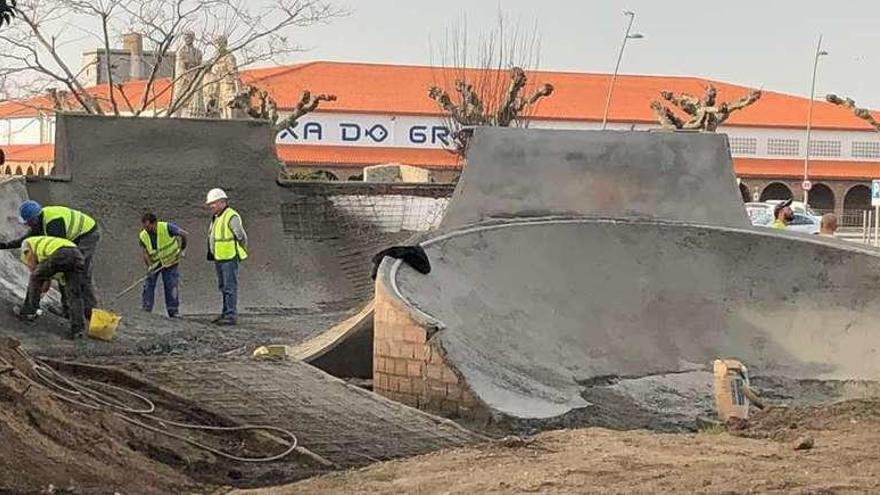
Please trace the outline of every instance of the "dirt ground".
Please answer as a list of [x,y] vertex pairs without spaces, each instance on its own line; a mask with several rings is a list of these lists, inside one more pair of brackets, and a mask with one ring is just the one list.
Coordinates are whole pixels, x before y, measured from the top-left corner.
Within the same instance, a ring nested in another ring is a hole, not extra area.
[[59,401],[44,388],[34,383],[28,365],[4,341],[0,348],[0,423],[0,493],[110,493],[137,485],[142,493],[194,492],[202,487],[179,472],[133,449],[129,444],[134,438],[128,434],[130,427],[119,419],[101,411],[90,411]]
[[[809,494],[880,493],[880,401],[851,401],[821,407],[777,408],[756,415],[744,429],[728,432],[718,427],[695,434],[661,434],[642,431],[624,432],[596,429],[551,432],[523,441],[509,441],[447,451],[399,461],[383,463],[360,470],[330,474],[283,487],[236,493],[279,495],[299,493],[320,494],[358,493],[363,494],[462,494],[483,493],[506,494],[532,493],[553,494],[588,493],[790,493]],[[808,443],[814,441],[811,449],[795,450],[797,443]]]
[[[132,424],[127,418],[179,435],[231,454],[247,457],[261,457],[285,451],[286,446],[260,432],[229,432],[183,429],[170,425],[167,421],[213,426],[228,426],[229,420],[205,411],[198,406],[144,383],[125,383],[125,376],[109,374],[98,368],[77,373],[64,369],[63,375],[81,380],[92,388],[129,407],[143,408],[144,404],[102,387],[98,383],[116,384],[137,391],[155,404],[156,411],[148,415],[132,413],[118,414],[116,410],[90,408],[64,400],[32,369],[35,362],[15,351],[16,341],[0,338],[0,460],[0,493],[144,494],[191,493],[210,493],[224,486],[252,487],[288,483],[323,471],[313,461],[295,453],[278,461],[262,463],[244,463],[224,458],[175,438]],[[86,398],[65,392],[62,396],[89,402]],[[64,382],[54,381],[62,388],[67,387]]]

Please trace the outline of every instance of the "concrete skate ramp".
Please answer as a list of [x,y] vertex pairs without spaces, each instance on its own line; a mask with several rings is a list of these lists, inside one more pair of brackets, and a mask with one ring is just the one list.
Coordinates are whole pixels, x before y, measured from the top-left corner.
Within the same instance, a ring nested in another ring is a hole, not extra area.
[[524,129],[482,128],[477,130],[469,149],[468,162],[441,226],[451,228],[491,219],[521,216],[580,215],[604,217],[646,217],[734,226],[747,226],[748,222],[737,190],[727,139],[724,134],[704,133],[528,130]]
[[458,371],[472,391],[489,409],[514,418],[547,420],[590,407],[584,389],[616,377],[634,379],[708,369],[714,357],[736,357],[749,365],[754,375],[827,380],[880,380],[880,337],[876,323],[880,317],[880,253],[834,241],[776,234],[771,231],[702,226],[644,220],[556,219],[513,221],[458,230],[423,243],[434,267],[427,277],[398,262],[383,265],[383,281],[428,329],[439,328],[431,342],[445,353],[446,363]]
[[[20,223],[18,212],[18,206],[28,198],[24,178],[20,177],[11,177],[0,180],[0,202],[4,216],[0,220],[0,240],[9,240],[17,238],[27,232],[27,228]],[[11,250],[7,251],[0,251],[0,299],[7,301],[21,301],[25,295],[28,282],[28,270],[19,259],[20,250]]]
[[[152,209],[161,219],[177,222],[190,233],[190,244],[182,272],[181,300],[183,314],[213,314],[219,312],[220,304],[213,264],[206,262],[206,235],[210,217],[204,205],[205,192],[214,186],[224,188],[231,198],[231,205],[241,213],[251,241],[250,257],[243,265],[240,277],[239,304],[241,313],[269,315],[308,314],[350,310],[364,303],[371,295],[368,260],[376,246],[363,240],[371,228],[364,219],[347,216],[325,197],[304,195],[301,190],[277,185],[279,166],[274,152],[273,133],[267,124],[249,121],[231,121],[122,118],[60,115],[57,122],[56,173],[69,175],[70,182],[37,181],[30,185],[31,195],[45,203],[69,204],[95,216],[102,229],[102,239],[94,276],[104,301],[142,275],[144,268],[137,238],[141,213]],[[126,309],[139,308],[139,290],[135,290],[118,304]],[[157,311],[161,309],[161,288],[157,295]]]

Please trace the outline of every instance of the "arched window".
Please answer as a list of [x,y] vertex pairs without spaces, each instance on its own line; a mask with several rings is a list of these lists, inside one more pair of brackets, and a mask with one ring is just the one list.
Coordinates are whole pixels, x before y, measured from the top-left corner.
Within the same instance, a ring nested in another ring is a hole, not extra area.
[[808,199],[811,207],[820,213],[829,213],[834,211],[835,205],[835,195],[829,186],[821,183],[813,185],[809,192]]
[[760,197],[761,201],[774,200],[784,200],[793,198],[791,190],[783,183],[776,182],[768,185],[763,191]]

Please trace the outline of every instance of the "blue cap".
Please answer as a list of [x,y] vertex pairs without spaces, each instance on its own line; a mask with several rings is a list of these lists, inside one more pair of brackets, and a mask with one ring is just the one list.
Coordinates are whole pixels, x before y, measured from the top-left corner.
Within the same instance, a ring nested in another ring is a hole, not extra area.
[[28,223],[39,216],[42,211],[42,207],[37,201],[29,200],[22,203],[19,209],[19,213],[22,223]]

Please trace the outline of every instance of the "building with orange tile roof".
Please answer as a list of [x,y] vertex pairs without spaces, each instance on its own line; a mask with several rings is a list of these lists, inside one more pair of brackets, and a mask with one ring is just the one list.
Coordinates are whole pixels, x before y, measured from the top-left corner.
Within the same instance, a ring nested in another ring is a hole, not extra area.
[[[454,177],[462,166],[457,157],[445,149],[448,135],[442,114],[427,94],[431,85],[449,86],[454,78],[480,76],[476,70],[452,70],[422,66],[327,62],[313,62],[243,71],[243,81],[269,91],[283,113],[293,108],[304,90],[337,95],[337,101],[323,103],[317,111],[302,118],[295,128],[280,132],[277,139],[278,157],[290,166],[329,171],[342,180],[359,175],[365,166],[387,163],[399,163],[432,169],[440,180]],[[765,90],[759,102],[736,114],[719,130],[730,136],[731,150],[744,199],[769,199],[787,196],[801,197],[806,141],[805,129],[809,99]],[[843,108],[818,100],[814,105],[808,176],[813,184],[809,202],[819,210],[832,210],[855,217],[870,204],[868,182],[880,176],[880,134]],[[570,129],[600,129],[610,74],[542,71],[530,74],[531,83],[553,83],[556,92],[537,106],[528,119],[531,127]],[[659,127],[650,106],[662,90],[700,95],[709,83],[717,88],[720,102],[734,100],[746,95],[752,88],[695,77],[623,75],[616,82],[608,128],[646,130]],[[7,153],[6,173],[27,172],[29,166],[37,173],[47,173],[52,160],[53,112],[48,98],[36,98],[25,103],[13,102],[0,103],[0,145]],[[126,115],[144,99],[145,82],[133,81],[116,90],[117,101],[135,102],[132,107],[120,106]],[[145,99],[150,102],[147,115],[162,111],[170,96],[168,80],[158,80]],[[100,101],[106,100],[108,86],[96,86],[88,90]]]

